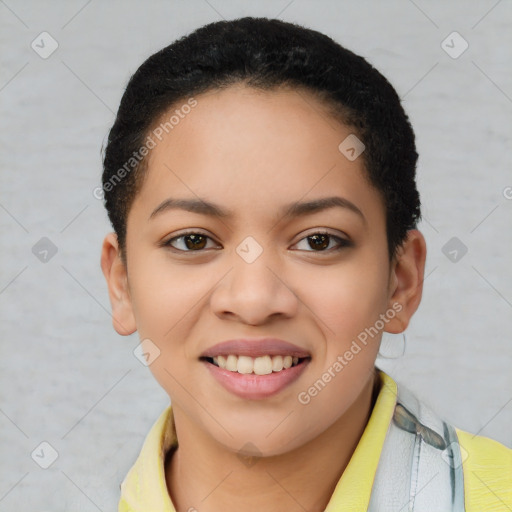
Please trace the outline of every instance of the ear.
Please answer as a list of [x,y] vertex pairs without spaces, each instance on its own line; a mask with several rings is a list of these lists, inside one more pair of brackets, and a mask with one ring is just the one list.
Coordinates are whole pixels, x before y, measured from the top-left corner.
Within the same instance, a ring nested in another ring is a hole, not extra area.
[[396,312],[396,316],[386,324],[385,332],[400,333],[406,329],[412,316],[418,308],[422,296],[426,255],[426,243],[421,231],[409,229],[407,238],[399,249],[391,265],[389,285],[389,300],[388,307]]
[[127,270],[121,258],[116,234],[113,232],[107,235],[103,242],[101,257],[101,267],[107,283],[111,305],[113,326],[119,335],[129,335],[136,331],[136,326],[127,278]]

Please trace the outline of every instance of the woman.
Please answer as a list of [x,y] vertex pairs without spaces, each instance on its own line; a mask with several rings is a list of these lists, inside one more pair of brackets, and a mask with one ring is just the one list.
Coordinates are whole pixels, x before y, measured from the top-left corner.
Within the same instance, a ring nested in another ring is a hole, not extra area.
[[115,330],[122,335],[140,333],[139,355],[172,400],[150,431],[138,459],[121,486],[120,512],[265,510],[442,511],[504,510],[512,505],[512,451],[494,440],[469,434],[447,423],[374,364],[383,332],[403,334],[421,299],[426,251],[425,239],[416,228],[420,215],[420,201],[415,182],[416,150],[413,130],[392,85],[370,64],[321,33],[278,20],[247,18],[208,24],[153,55],[137,70],[126,88],[105,150],[103,184],[105,203],[114,231],[104,238],[101,265],[108,284]]

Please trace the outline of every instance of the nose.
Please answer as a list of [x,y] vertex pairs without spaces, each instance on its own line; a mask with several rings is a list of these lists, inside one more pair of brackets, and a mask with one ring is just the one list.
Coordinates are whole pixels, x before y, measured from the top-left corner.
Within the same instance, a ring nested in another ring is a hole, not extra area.
[[275,261],[265,257],[265,250],[258,258],[250,263],[235,253],[232,260],[233,264],[231,269],[214,290],[211,296],[210,303],[214,313],[220,318],[237,320],[248,325],[258,325],[267,323],[271,317],[280,316],[287,318],[293,317],[296,313],[299,301],[293,290],[293,284],[286,282],[285,273],[281,264],[277,265]]

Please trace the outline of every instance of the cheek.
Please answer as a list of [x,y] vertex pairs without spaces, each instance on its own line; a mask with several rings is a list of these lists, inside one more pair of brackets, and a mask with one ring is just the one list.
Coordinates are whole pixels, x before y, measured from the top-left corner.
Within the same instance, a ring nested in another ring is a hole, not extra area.
[[189,317],[194,314],[195,309],[201,307],[200,300],[215,283],[213,280],[210,284],[208,271],[200,272],[192,265],[174,265],[156,258],[152,261],[148,259],[144,265],[139,267],[132,277],[132,299],[138,330],[141,336],[153,338],[160,343],[167,343],[171,340],[179,338],[176,333],[186,325]]
[[318,318],[322,320],[319,324],[328,340],[337,340],[341,345],[351,340],[367,327],[374,324],[380,314],[386,306],[387,292],[387,276],[382,267],[369,261],[365,264],[361,261],[327,269],[325,266],[321,272],[317,269],[311,273],[311,280],[301,278],[305,284],[300,287],[302,291],[298,294],[301,299],[315,314]]
[[182,391],[180,384],[186,383],[187,387],[194,386],[194,375],[190,374],[184,362],[195,356],[195,346],[190,344],[191,334],[203,304],[202,299],[207,300],[208,292],[219,279],[212,279],[212,273],[206,270],[200,273],[194,265],[174,265],[159,256],[158,258],[132,259],[133,268],[129,272],[133,307],[139,339],[149,339],[157,348],[159,355],[149,366],[151,372],[162,387],[179,401]]

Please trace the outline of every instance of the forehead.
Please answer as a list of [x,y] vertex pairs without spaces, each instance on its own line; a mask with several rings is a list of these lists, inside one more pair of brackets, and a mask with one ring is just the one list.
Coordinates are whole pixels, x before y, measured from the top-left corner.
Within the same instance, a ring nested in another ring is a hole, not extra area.
[[380,197],[367,181],[362,157],[351,161],[340,151],[339,146],[352,132],[351,128],[334,119],[328,112],[327,106],[307,91],[283,88],[264,91],[237,85],[221,90],[210,91],[195,97],[195,106],[184,108],[192,103],[186,98],[169,109],[155,124],[149,134],[156,144],[147,157],[147,176],[136,202],[150,215],[153,208],[168,197],[208,197],[215,203],[229,203],[229,210],[243,209],[248,210],[259,206],[266,209],[295,201],[338,193],[348,198],[357,196],[359,201],[380,202]]

